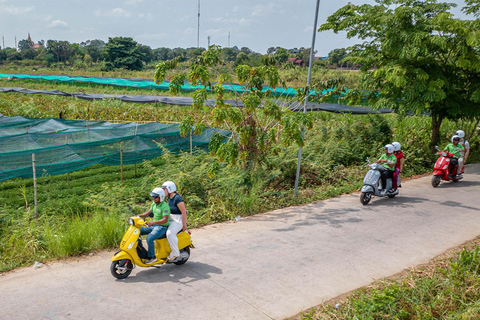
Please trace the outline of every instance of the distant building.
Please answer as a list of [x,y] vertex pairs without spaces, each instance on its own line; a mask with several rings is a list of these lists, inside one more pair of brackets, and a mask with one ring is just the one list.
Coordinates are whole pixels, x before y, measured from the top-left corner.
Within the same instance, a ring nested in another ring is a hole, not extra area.
[[30,33],[28,33],[28,36],[27,41],[29,42],[32,49],[37,50],[41,47],[43,47],[38,43],[34,43],[32,39],[31,38]]
[[302,66],[304,65],[304,61],[301,59],[293,57],[289,58],[288,57],[288,61],[295,65]]

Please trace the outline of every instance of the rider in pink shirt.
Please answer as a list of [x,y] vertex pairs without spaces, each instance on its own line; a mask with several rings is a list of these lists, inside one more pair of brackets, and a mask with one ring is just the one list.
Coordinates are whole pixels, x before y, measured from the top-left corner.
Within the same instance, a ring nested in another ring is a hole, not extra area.
[[397,157],[397,161],[395,165],[395,169],[393,178],[392,185],[393,190],[395,190],[399,187],[397,185],[398,181],[398,177],[402,171],[403,169],[404,160],[404,156],[402,152],[400,151],[401,145],[397,142],[393,142],[392,145],[394,146],[394,150],[393,154]]

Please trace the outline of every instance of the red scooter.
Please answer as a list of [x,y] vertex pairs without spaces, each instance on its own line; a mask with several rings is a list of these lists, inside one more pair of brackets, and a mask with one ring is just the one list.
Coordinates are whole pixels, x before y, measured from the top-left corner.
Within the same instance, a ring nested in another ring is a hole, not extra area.
[[[453,154],[446,151],[441,151],[436,154],[440,155],[435,164],[434,169],[433,175],[431,181],[432,186],[435,188],[439,186],[441,180],[457,182],[464,177],[461,175],[457,175],[458,167],[458,163],[453,166],[453,170],[451,172],[451,161],[454,160],[456,161]],[[438,150],[438,147],[435,148]]]

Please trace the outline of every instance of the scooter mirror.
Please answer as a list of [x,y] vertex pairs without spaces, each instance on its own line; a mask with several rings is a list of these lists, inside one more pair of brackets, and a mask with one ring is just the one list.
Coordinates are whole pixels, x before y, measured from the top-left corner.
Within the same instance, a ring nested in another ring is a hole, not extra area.
[[439,150],[439,147],[437,146],[434,147],[436,148],[434,149]]

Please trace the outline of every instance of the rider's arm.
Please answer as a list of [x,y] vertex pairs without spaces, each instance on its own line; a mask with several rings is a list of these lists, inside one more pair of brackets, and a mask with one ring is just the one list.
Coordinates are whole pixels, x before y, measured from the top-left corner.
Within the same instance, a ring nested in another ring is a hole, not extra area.
[[160,220],[148,222],[149,227],[150,226],[153,225],[162,225],[168,222],[169,216],[170,215],[164,215],[162,219]]
[[401,173],[403,170],[404,158],[402,158],[400,159],[399,172]]
[[466,163],[468,157],[470,152],[470,148],[466,149],[468,148],[465,148],[464,163]]
[[148,210],[148,211],[142,214],[137,215],[142,218],[144,218],[148,216],[153,213],[151,210]]

